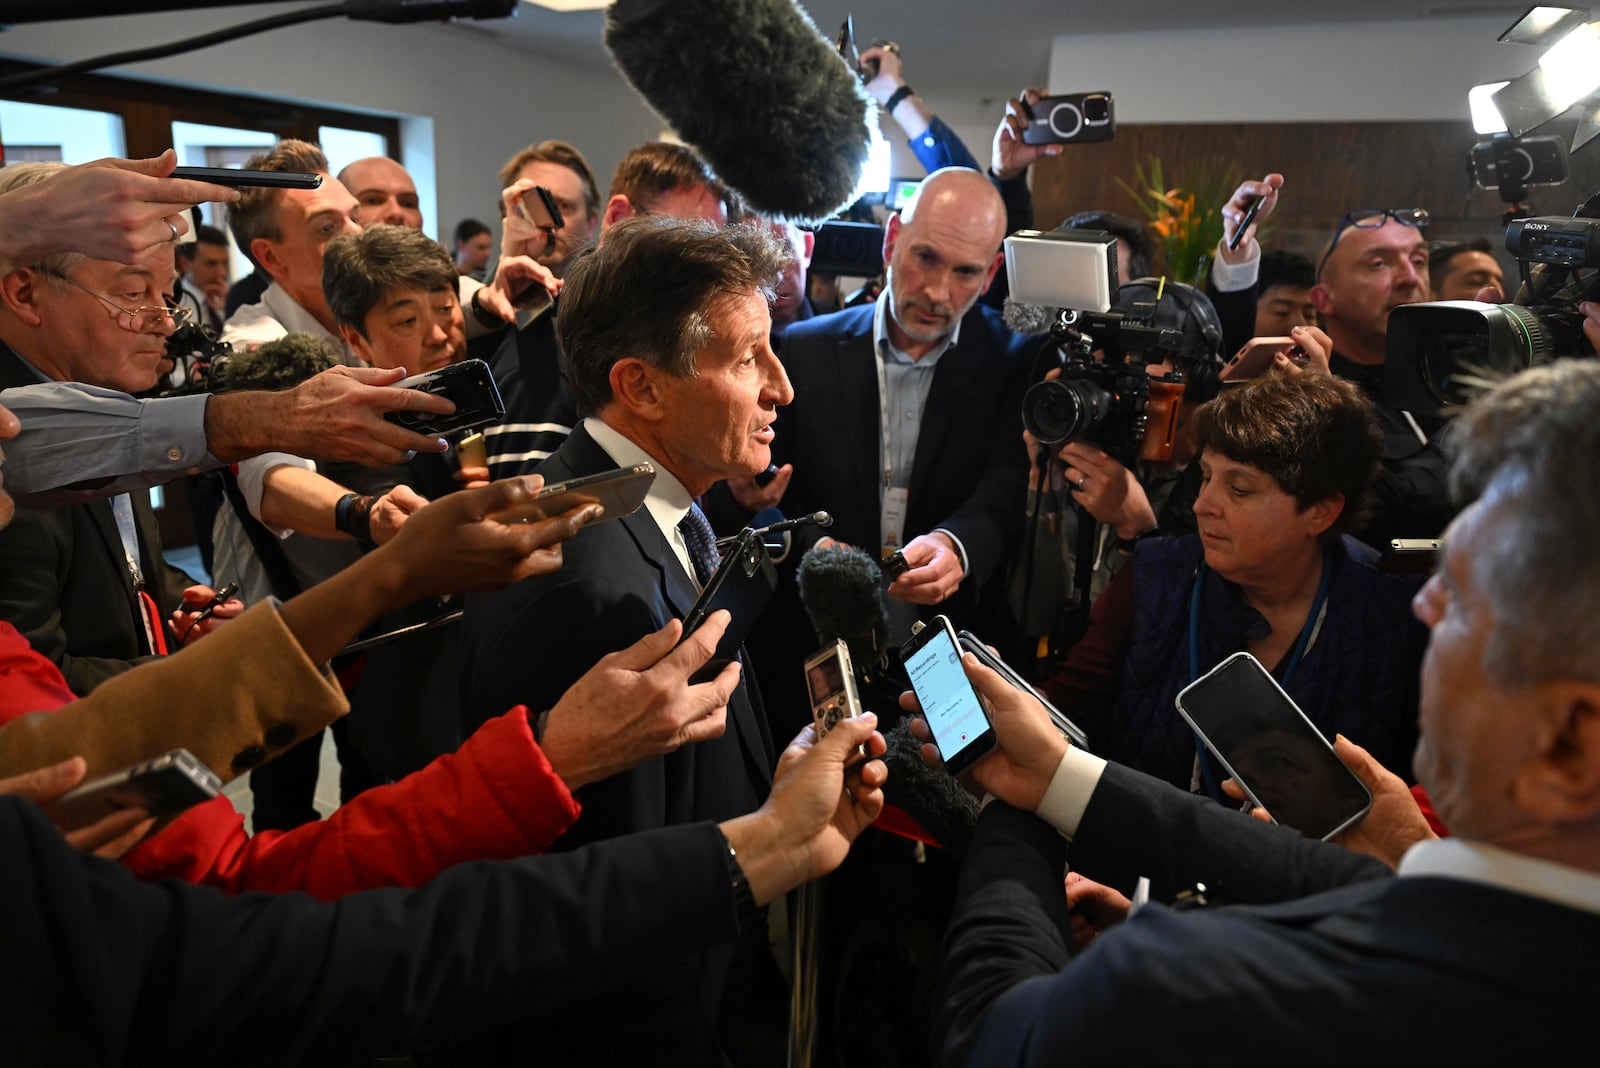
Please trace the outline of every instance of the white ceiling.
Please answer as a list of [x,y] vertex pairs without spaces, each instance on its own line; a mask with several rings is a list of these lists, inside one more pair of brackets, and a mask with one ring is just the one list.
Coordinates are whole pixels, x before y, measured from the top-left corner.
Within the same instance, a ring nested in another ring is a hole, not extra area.
[[[801,4],[825,36],[832,39],[847,14],[853,17],[859,46],[866,47],[874,38],[883,37],[900,44],[908,79],[926,99],[987,105],[1009,97],[1025,85],[1045,85],[1052,40],[1059,35],[1128,32],[1143,29],[1212,29],[1268,23],[1281,26],[1439,19],[1502,17],[1508,27],[1529,5],[1495,0],[1454,0],[1448,3],[1384,0],[1325,0],[1321,4],[1294,0],[1016,0],[809,0]],[[611,64],[603,45],[604,12],[558,13],[524,2],[513,19],[477,25],[505,35],[516,47],[599,67]]]

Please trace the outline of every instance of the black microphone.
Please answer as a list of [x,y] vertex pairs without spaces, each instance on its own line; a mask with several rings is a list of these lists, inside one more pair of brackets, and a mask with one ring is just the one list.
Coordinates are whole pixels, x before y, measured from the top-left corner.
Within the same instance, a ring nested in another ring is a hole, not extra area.
[[883,758],[890,774],[883,787],[885,800],[903,811],[955,858],[959,860],[964,854],[975,830],[980,807],[978,801],[948,771],[928,765],[921,755],[921,744],[910,731],[908,718],[883,732],[887,747]]
[[291,333],[248,350],[236,350],[215,364],[215,391],[264,390],[273,391],[291,388],[321,372],[341,363],[340,355],[328,340],[306,333]]
[[757,211],[803,223],[819,223],[849,204],[872,145],[868,119],[874,104],[836,50],[793,0],[617,0],[608,11],[604,41],[622,75],[711,169]]
[[842,638],[849,647],[852,662],[862,683],[871,686],[898,658],[889,633],[889,620],[883,598],[880,567],[868,553],[847,546],[811,547],[800,559],[796,579],[801,602],[822,645]]

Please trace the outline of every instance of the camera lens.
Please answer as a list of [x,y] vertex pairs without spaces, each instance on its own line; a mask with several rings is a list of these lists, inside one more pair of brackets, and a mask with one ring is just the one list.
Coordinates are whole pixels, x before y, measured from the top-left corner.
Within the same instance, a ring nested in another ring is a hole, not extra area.
[[1083,104],[1083,114],[1086,122],[1096,125],[1102,124],[1109,120],[1110,112],[1110,98],[1102,94],[1096,94],[1085,97]]
[[1575,340],[1558,316],[1546,315],[1519,305],[1494,305],[1471,302],[1440,302],[1433,304],[1402,305],[1391,312],[1385,367],[1385,390],[1391,402],[1412,411],[1436,414],[1449,407],[1465,404],[1479,388],[1509,374],[1548,362],[1581,341],[1581,327]]
[[1025,427],[1041,443],[1050,446],[1060,445],[1083,437],[1095,429],[1106,417],[1113,406],[1114,398],[1107,390],[1087,379],[1066,377],[1034,384],[1023,396],[1022,417]]
[[1083,114],[1077,106],[1070,102],[1063,102],[1056,105],[1050,112],[1049,120],[1052,131],[1057,136],[1064,139],[1071,139],[1079,133],[1083,125]]

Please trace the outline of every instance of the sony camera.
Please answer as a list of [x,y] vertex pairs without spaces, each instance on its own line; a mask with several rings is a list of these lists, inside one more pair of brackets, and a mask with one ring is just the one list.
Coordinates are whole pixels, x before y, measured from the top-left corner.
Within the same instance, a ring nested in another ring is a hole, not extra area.
[[1444,301],[1402,305],[1391,310],[1386,345],[1385,388],[1390,404],[1427,415],[1442,415],[1467,402],[1477,389],[1519,371],[1563,357],[1593,356],[1594,351],[1583,332],[1584,317],[1577,306],[1600,296],[1600,197],[1597,193],[1572,217],[1540,217],[1514,220],[1506,231],[1506,246],[1519,262],[1524,279],[1513,303],[1496,305],[1473,301]]
[[[1111,308],[1098,311],[1063,310],[1049,331],[1060,356],[1061,375],[1035,384],[1023,395],[1023,424],[1043,445],[1054,446],[1080,440],[1091,442],[1127,465],[1139,460],[1170,460],[1182,402],[1203,400],[1215,390],[1217,355],[1222,333],[1216,311],[1204,294],[1187,285],[1147,277],[1120,285]],[[1080,295],[1097,291],[1105,268],[1098,257],[1079,257],[1084,272],[1094,277],[1078,279],[1057,275],[1052,282],[1063,294]],[[1050,302],[1025,278],[1013,278],[1013,293],[1022,290]],[[1159,373],[1151,373],[1155,365],[1169,365]]]

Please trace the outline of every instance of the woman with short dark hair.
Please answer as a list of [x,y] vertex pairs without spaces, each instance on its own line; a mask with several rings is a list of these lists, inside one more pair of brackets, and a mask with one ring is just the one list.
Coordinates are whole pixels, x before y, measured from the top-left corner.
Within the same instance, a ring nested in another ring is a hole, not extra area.
[[1095,752],[1183,786],[1216,794],[1218,772],[1174,707],[1176,692],[1231,654],[1244,649],[1256,656],[1329,739],[1342,732],[1408,781],[1415,738],[1418,674],[1427,632],[1410,616],[1409,603],[1422,579],[1377,570],[1377,552],[1343,533],[1359,524],[1382,445],[1369,401],[1349,382],[1314,372],[1277,371],[1228,388],[1195,413],[1202,483],[1194,508],[1197,534],[1145,540],[1095,604],[1088,632],[1042,689],[1087,732]]

